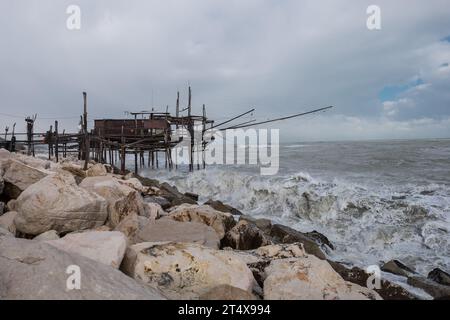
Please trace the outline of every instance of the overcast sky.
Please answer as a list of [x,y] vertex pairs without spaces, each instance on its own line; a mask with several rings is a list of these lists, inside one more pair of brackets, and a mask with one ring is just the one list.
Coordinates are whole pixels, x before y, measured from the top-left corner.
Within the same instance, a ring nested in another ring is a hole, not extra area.
[[[283,141],[400,138],[450,137],[450,4],[448,0],[345,1],[253,0],[104,1],[4,0],[0,2],[0,131],[16,122],[18,131],[24,131],[23,116],[38,113],[37,130],[46,130],[55,117],[67,131],[75,131],[82,111],[82,91],[88,91],[90,119],[124,117],[124,111],[149,110],[153,106],[162,111],[169,105],[169,111],[174,111],[176,91],[180,89],[183,105],[187,104],[187,84],[192,85],[194,113],[201,113],[201,104],[206,104],[208,116],[219,120],[256,107],[255,117],[259,120],[296,113],[330,105],[336,107],[326,113],[273,124],[271,128],[280,128]],[[371,31],[366,28],[366,9],[371,3],[381,7],[381,30]],[[81,8],[81,30],[68,30],[66,8],[73,3]]]

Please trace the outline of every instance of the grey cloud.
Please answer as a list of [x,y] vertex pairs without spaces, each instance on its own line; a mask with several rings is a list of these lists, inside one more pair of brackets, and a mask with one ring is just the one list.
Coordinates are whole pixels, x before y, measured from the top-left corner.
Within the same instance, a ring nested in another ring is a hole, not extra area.
[[[326,114],[277,124],[282,131],[282,138],[316,140],[329,139],[449,136],[445,120],[450,117],[449,74],[441,70],[448,59],[450,47],[439,41],[450,34],[450,10],[447,1],[378,1],[382,11],[382,31],[370,31],[365,28],[367,7],[372,1],[256,1],[211,1],[201,0],[179,1],[42,1],[5,1],[0,4],[0,36],[2,40],[0,55],[0,82],[1,112],[16,115],[38,113],[43,117],[62,116],[75,118],[60,120],[67,130],[75,130],[77,123],[76,117],[81,113],[81,91],[86,90],[89,95],[89,110],[92,117],[123,117],[123,111],[150,108],[152,103],[164,109],[168,103],[172,111],[177,88],[182,92],[182,99],[186,103],[186,88],[188,81],[194,89],[194,109],[199,113],[204,102],[211,117],[220,118],[256,107],[259,119],[294,113],[316,107],[335,105],[336,109]],[[402,83],[419,76],[431,86],[421,92],[406,92],[397,99],[411,101],[412,107],[391,107],[397,111],[388,115],[378,95],[384,86]],[[82,11],[82,27],[80,31],[68,31],[65,26],[67,15],[65,11],[69,4],[78,4]],[[16,120],[23,126],[23,120],[2,116],[0,122],[1,127]],[[48,119],[40,119],[37,123],[41,129],[46,129],[52,121]]]

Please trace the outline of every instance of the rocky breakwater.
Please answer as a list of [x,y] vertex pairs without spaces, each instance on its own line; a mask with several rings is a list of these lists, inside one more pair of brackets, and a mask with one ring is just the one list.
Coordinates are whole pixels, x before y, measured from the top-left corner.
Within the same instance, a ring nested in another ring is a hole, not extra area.
[[[314,231],[302,233],[285,226],[274,224],[268,219],[255,219],[217,200],[211,200],[206,204],[199,204],[197,195],[190,193],[184,194],[168,184],[130,174],[122,175],[115,174],[113,168],[92,162],[86,172],[77,160],[56,163],[15,154],[0,149],[0,190],[6,213],[0,215],[0,299],[221,299],[240,300],[263,299],[373,299],[414,298],[402,288],[384,281],[381,289],[371,290],[364,285],[368,275],[362,270],[349,269],[338,263],[326,259],[334,245],[323,235]],[[433,277],[441,282],[440,286],[448,286],[448,274],[435,270]],[[72,283],[76,288],[68,287],[69,278],[77,269],[81,277]],[[16,167],[23,167],[27,170],[15,175]]]

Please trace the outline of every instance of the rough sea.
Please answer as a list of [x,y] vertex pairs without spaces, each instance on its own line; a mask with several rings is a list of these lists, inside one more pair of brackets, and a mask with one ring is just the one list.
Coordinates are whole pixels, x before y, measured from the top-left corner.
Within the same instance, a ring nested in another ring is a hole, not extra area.
[[351,265],[366,267],[374,264],[379,265],[392,259],[398,259],[425,276],[434,268],[438,267],[448,272],[450,267],[450,140],[397,140],[389,141],[295,143],[280,145],[280,169],[275,176],[260,176],[259,167],[248,165],[233,165],[209,166],[204,170],[189,173],[184,170],[171,171],[142,169],[141,174],[171,183],[183,191],[198,193],[202,202],[210,198],[223,201],[252,216],[270,218],[275,222],[284,224],[303,232],[316,230],[326,235],[335,246],[335,250],[327,252],[330,258]]

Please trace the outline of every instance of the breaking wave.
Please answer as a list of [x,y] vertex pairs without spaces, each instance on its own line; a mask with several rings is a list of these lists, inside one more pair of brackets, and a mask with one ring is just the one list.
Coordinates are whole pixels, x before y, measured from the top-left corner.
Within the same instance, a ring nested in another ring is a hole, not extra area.
[[437,266],[445,270],[450,270],[450,214],[450,189],[448,185],[431,184],[422,186],[407,185],[397,186],[383,185],[379,186],[352,183],[337,179],[326,181],[316,178],[305,172],[299,172],[283,176],[265,177],[252,174],[236,168],[211,168],[189,174],[178,172],[149,171],[145,174],[176,185],[183,192],[188,191],[198,193],[201,201],[216,199],[229,203],[245,213],[260,217],[267,217],[278,223],[287,225],[301,231],[316,230],[326,235],[335,245],[336,249],[329,253],[333,259],[362,267],[398,258],[424,275]]

